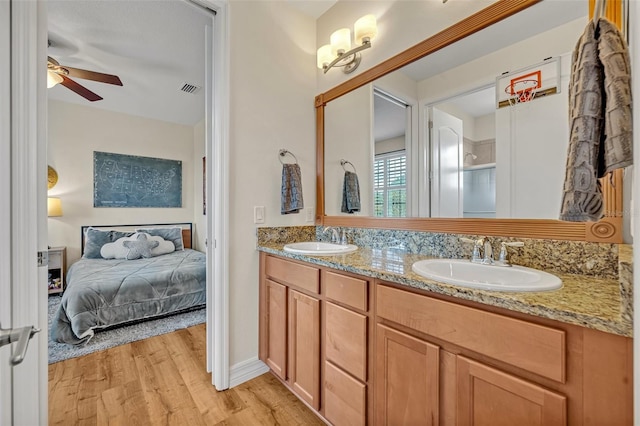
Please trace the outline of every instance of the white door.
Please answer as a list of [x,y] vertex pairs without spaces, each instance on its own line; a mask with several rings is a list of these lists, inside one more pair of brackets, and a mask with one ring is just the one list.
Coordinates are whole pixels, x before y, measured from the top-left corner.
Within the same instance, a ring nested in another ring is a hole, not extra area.
[[463,166],[463,122],[458,118],[436,108],[432,108],[431,139],[432,143],[431,152],[432,156],[431,211],[431,217],[463,217],[463,182],[462,178]]
[[44,200],[46,196],[46,116],[46,99],[44,73],[36,71],[46,69],[46,33],[34,30],[33,22],[44,22],[44,2],[27,2],[19,0],[0,1],[0,120],[0,226],[3,231],[0,240],[0,321],[3,329],[16,329],[27,326],[34,326],[43,330],[31,339],[23,362],[15,366],[10,365],[18,354],[18,344],[14,343],[0,347],[0,425],[45,425],[47,421],[47,368],[46,267],[37,267],[37,252],[46,250],[46,217],[44,211]]

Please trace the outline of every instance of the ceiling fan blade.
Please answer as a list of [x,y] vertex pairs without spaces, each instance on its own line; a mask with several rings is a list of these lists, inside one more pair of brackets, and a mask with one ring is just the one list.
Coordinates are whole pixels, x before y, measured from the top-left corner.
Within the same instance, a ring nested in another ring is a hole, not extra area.
[[102,100],[103,98],[71,79],[61,74],[63,80],[60,84],[64,86],[90,101],[95,101]]
[[65,66],[62,67],[67,70],[70,77],[85,79],[121,86],[123,85],[121,81],[118,76],[102,73],[81,69]]

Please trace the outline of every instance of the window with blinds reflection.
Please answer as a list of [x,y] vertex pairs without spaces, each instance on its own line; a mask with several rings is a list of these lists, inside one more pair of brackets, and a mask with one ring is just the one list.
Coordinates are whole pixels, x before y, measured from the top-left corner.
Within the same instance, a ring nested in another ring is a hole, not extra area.
[[406,153],[403,151],[388,154],[376,155],[374,162],[374,215],[377,217],[407,217],[407,182]]

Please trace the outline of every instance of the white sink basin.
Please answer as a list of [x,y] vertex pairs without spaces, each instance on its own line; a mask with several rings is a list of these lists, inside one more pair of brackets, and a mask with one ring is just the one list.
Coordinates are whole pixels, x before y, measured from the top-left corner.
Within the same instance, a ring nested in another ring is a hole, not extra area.
[[513,292],[530,292],[556,290],[562,287],[562,282],[560,278],[552,274],[530,268],[520,266],[502,267],[472,263],[468,260],[458,259],[431,259],[415,262],[412,266],[412,271],[426,278],[450,284],[466,287],[487,290]]
[[344,245],[332,243],[310,241],[312,242],[302,242],[286,244],[284,247],[284,251],[297,254],[312,255],[330,255],[343,254],[353,252],[359,248],[355,245]]

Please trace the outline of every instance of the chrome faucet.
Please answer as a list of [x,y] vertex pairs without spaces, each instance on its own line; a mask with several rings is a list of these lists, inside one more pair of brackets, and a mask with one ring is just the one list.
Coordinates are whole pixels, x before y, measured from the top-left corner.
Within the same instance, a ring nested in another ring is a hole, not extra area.
[[483,237],[482,239],[484,243],[483,242],[484,248],[484,254],[482,262],[483,264],[492,265],[494,264],[493,251],[490,241],[488,237]]
[[494,263],[498,266],[508,267],[512,266],[509,259],[508,247],[520,247],[524,246],[524,243],[520,241],[514,242],[502,242],[498,260]]
[[326,233],[329,229],[330,230],[332,231],[331,240],[332,243],[336,243],[336,244],[340,242],[340,238],[337,229],[334,228],[330,226],[328,226],[323,229],[324,230],[322,231]]
[[471,239],[463,237],[459,239],[464,242],[471,243],[473,244],[473,250],[471,260],[472,263],[477,263],[489,265],[494,265],[493,250],[490,242],[488,237],[482,237],[478,239]]

